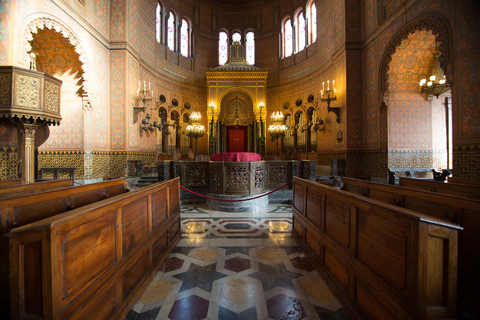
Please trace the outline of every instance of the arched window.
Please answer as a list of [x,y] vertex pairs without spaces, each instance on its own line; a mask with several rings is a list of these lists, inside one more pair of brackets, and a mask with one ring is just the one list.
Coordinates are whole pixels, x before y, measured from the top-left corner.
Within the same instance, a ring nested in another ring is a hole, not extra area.
[[253,31],[249,31],[246,35],[246,58],[247,62],[251,65],[254,65],[255,63],[255,42],[254,33]]
[[292,53],[292,38],[293,34],[292,29],[291,19],[287,19],[284,23],[283,38],[283,49],[284,47],[283,57],[289,57]]
[[309,28],[308,27],[309,33],[309,44],[311,44],[315,42],[317,38],[317,13],[316,6],[315,2],[312,2],[308,7],[308,13],[307,11],[308,16],[308,20]]
[[218,46],[219,54],[219,65],[223,65],[227,62],[228,58],[228,36],[226,32],[222,30],[219,34],[219,42]]
[[161,41],[161,11],[162,9],[159,3],[157,3],[156,12],[156,40],[159,44]]
[[232,37],[232,41],[235,42],[240,42],[241,40],[241,36],[239,32],[234,32],[236,33],[233,33]]
[[173,51],[175,51],[175,15],[172,13],[174,12],[170,12],[167,24],[168,24],[167,29],[167,44],[169,49]]
[[189,41],[189,24],[187,20],[183,18],[181,28],[180,34],[181,32],[181,54],[186,57],[189,57]]
[[303,11],[301,11],[296,17],[296,52],[298,52],[304,49],[305,47],[305,40],[306,42],[305,33],[305,19]]

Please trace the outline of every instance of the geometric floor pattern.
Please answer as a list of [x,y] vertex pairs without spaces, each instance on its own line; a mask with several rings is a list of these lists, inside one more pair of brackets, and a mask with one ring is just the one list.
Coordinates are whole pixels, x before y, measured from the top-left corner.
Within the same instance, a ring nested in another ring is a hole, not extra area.
[[[348,315],[316,272],[309,260],[286,231],[279,232],[260,227],[276,220],[285,220],[291,222],[291,208],[289,218],[283,215],[277,218],[270,214],[263,217],[246,216],[242,218],[224,213],[224,217],[202,215],[197,218],[208,225],[207,232],[185,235],[182,239],[128,314],[127,320],[166,319],[178,320],[222,319],[226,320],[255,319],[349,319]],[[193,217],[183,218],[185,211],[191,212],[192,207],[182,207],[182,229],[186,230]],[[218,229],[238,232],[234,235],[218,233]],[[242,238],[239,231],[246,232]],[[275,206],[268,208],[275,210]],[[260,229],[252,233],[253,229]]]

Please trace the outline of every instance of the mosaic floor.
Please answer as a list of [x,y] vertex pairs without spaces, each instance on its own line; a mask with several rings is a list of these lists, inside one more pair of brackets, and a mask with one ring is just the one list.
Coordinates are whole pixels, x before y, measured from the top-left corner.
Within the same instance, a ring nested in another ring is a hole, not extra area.
[[165,319],[180,320],[221,319],[227,320],[254,319],[323,319],[338,320],[349,319],[347,314],[314,269],[305,255],[290,237],[291,225],[291,207],[283,205],[270,205],[263,213],[231,213],[213,212],[201,206],[190,206],[182,207],[182,228],[184,236],[150,284],[143,293],[128,315],[127,320]]

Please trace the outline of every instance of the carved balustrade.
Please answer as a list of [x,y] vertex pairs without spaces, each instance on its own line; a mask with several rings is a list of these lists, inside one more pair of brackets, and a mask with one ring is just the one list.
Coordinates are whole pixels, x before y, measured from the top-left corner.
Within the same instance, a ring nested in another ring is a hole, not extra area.
[[311,180],[315,180],[315,172],[316,162],[311,160],[299,161],[292,160],[284,161],[275,161],[235,162],[207,161],[178,161],[165,160],[159,161],[157,165],[159,180],[166,180],[180,176],[181,185],[187,188],[202,191],[207,191],[211,193],[230,195],[250,195],[259,194],[282,186],[290,181],[296,176]]

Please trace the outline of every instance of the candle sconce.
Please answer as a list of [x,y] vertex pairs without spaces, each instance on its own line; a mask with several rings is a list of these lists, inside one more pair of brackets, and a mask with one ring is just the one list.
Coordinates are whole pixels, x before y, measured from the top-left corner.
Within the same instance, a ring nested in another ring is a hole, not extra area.
[[[156,107],[154,101],[154,94],[153,90],[150,90],[150,82],[148,85],[148,91],[146,87],[146,82],[144,81],[143,89],[141,89],[141,83],[139,80],[139,86],[134,97],[133,110],[134,111],[133,118],[135,124],[138,120],[138,114],[141,112],[146,112],[148,108],[150,110],[152,105]],[[146,119],[147,124],[150,118],[150,116],[147,112],[146,118],[142,120],[141,124],[145,124],[144,123]]]
[[325,82],[322,83],[321,97],[321,101],[323,102],[327,102],[327,111],[335,113],[337,123],[340,123],[340,107],[331,107],[330,105],[332,101],[336,101],[337,100],[337,96],[336,95],[337,91],[335,87],[335,80],[333,80],[332,83],[332,90],[330,87],[330,81],[327,81],[327,90],[325,90]]

